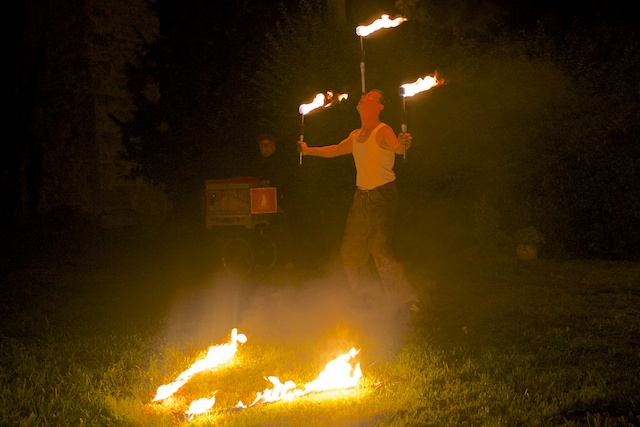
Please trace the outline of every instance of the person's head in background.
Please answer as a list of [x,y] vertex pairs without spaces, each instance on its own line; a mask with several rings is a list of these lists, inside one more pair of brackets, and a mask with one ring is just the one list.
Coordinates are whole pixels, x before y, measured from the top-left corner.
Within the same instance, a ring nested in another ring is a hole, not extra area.
[[265,158],[269,157],[275,152],[276,146],[276,139],[272,135],[266,134],[261,134],[257,139],[257,141],[261,155]]

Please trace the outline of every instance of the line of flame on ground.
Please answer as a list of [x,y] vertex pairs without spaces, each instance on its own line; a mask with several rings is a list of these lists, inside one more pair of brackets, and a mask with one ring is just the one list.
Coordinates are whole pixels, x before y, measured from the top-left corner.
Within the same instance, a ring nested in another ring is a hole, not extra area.
[[235,327],[231,333],[231,339],[229,343],[209,347],[208,351],[205,357],[195,362],[186,370],[181,373],[175,380],[168,384],[162,385],[159,387],[153,401],[160,401],[166,399],[171,396],[186,383],[196,374],[203,371],[212,369],[230,360],[235,354],[239,343],[244,344],[248,338],[243,334],[238,334],[237,330]]
[[[273,388],[258,392],[254,400],[248,407],[260,404],[274,402],[282,400],[287,401],[310,393],[353,388],[357,386],[362,376],[362,372],[359,363],[352,365],[351,360],[361,351],[351,347],[348,353],[342,354],[326,364],[325,369],[312,381],[308,383],[301,389],[292,381],[281,382],[277,376],[269,376],[265,378],[273,384]],[[231,334],[231,339],[229,343],[210,347],[205,357],[193,363],[190,368],[184,371],[172,382],[159,387],[153,401],[161,401],[171,396],[186,383],[197,373],[217,367],[231,359],[237,351],[237,343],[244,344],[248,338],[243,334],[238,334],[234,327]],[[184,412],[190,419],[211,409],[215,403],[216,390],[211,398],[202,398],[192,401],[188,409]],[[241,400],[234,409],[238,410],[248,408]]]
[[[248,407],[279,401],[288,401],[307,394],[332,390],[353,388],[357,386],[362,376],[362,371],[358,362],[354,366],[349,362],[360,352],[352,347],[349,352],[341,355],[327,363],[324,370],[320,373],[316,379],[306,384],[303,389],[298,389],[295,383],[290,380],[283,383],[277,376],[270,376],[265,378],[273,384],[273,388],[258,392],[254,400]],[[204,413],[212,407],[215,401],[215,396],[210,399],[199,399],[193,402],[186,413],[191,418],[196,415]],[[232,409],[236,410],[247,409],[246,405],[241,401]]]
[[272,376],[266,378],[275,386],[271,389],[265,389],[262,393],[258,392],[256,397],[250,406],[282,400],[289,400],[309,393],[340,389],[346,389],[356,387],[362,376],[362,373],[359,362],[354,367],[349,361],[360,352],[352,347],[349,352],[341,355],[327,363],[324,370],[320,373],[316,379],[306,384],[303,389],[298,389],[295,383],[292,381],[281,382],[278,377]]

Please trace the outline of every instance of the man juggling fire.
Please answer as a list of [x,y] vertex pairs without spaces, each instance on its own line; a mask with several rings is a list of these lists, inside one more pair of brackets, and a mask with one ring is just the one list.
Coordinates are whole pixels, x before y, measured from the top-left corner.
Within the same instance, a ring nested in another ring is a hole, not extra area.
[[[349,154],[353,155],[356,168],[356,189],[347,220],[340,251],[341,259],[355,301],[367,306],[383,301],[399,306],[405,306],[414,311],[419,310],[419,297],[406,279],[402,265],[394,257],[392,251],[392,239],[396,218],[398,199],[395,173],[393,169],[396,155],[402,155],[411,146],[412,138],[409,133],[400,133],[397,137],[390,126],[380,121],[380,114],[388,101],[380,90],[372,90],[363,94],[357,106],[361,121],[361,127],[351,132],[348,137],[337,144],[318,147],[309,147],[304,141],[298,141],[298,151],[304,156],[331,158]],[[363,272],[371,255],[374,259],[382,285],[382,291],[364,279]]]

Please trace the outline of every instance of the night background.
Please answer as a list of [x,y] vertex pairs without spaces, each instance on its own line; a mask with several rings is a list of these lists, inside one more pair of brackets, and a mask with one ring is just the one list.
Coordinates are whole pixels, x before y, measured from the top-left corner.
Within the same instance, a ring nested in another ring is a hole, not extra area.
[[141,228],[157,230],[179,223],[199,228],[202,223],[201,195],[205,180],[252,175],[251,166],[258,154],[255,139],[262,132],[276,135],[284,174],[281,195],[296,233],[321,258],[337,248],[354,183],[351,157],[325,161],[309,158],[298,168],[295,143],[300,133],[299,104],[309,102],[315,93],[330,90],[351,94],[349,101],[306,117],[304,135],[310,146],[337,143],[359,124],[355,104],[360,92],[360,41],[353,29],[369,23],[384,12],[409,18],[395,29],[382,30],[364,39],[367,89],[381,88],[393,101],[381,117],[398,132],[403,116],[398,86],[436,72],[447,83],[406,101],[408,126],[415,139],[406,163],[395,162],[402,197],[397,237],[398,254],[407,258],[468,251],[486,254],[502,251],[516,229],[533,225],[545,235],[544,257],[636,259],[640,256],[640,196],[638,184],[640,119],[639,46],[636,22],[627,6],[611,2],[405,1],[288,1],[278,4],[264,0],[112,3],[100,1],[22,1],[12,34],[9,129],[2,156],[2,225],[8,233],[82,225],[104,229]]

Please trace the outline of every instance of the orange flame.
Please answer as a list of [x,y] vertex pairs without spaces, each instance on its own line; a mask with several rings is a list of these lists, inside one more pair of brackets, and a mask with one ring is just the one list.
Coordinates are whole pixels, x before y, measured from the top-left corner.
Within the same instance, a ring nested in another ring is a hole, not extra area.
[[384,28],[390,28],[395,27],[408,20],[404,17],[397,17],[392,20],[390,19],[388,14],[382,14],[380,18],[376,19],[373,23],[365,26],[360,26],[356,27],[356,34],[361,37],[366,37],[374,32]]
[[168,384],[162,385],[159,387],[153,401],[160,401],[166,399],[172,395],[185,384],[189,381],[192,376],[200,372],[217,367],[231,359],[235,354],[237,350],[237,343],[244,344],[248,338],[243,334],[238,334],[237,330],[235,327],[231,333],[231,339],[229,343],[209,347],[207,354],[205,357],[193,363],[191,367],[181,373],[175,380]]
[[349,361],[360,352],[352,347],[349,352],[341,355],[328,363],[316,379],[306,384],[303,389],[296,388],[296,384],[292,381],[281,382],[278,377],[270,376],[267,379],[275,386],[271,389],[265,389],[263,393],[258,392],[256,397],[250,406],[282,400],[290,400],[303,395],[314,392],[319,392],[331,390],[352,388],[356,386],[362,376],[362,373],[359,362],[353,367]]
[[196,400],[191,403],[189,409],[185,413],[190,419],[197,415],[202,414],[208,410],[214,405],[215,401],[215,396],[209,398],[201,398]]
[[326,99],[328,102],[322,107],[326,108],[330,107],[344,100],[348,99],[348,94],[334,94],[333,92],[329,91],[328,91],[326,95]]
[[269,403],[281,400],[290,400],[303,394],[302,391],[296,388],[296,383],[290,380],[283,383],[275,376],[270,376],[265,378],[273,384],[273,389],[265,389],[264,392],[258,392],[255,399],[249,406],[253,406],[260,403]]
[[335,389],[352,388],[356,386],[362,376],[362,373],[359,362],[353,368],[349,362],[350,359],[355,357],[360,351],[352,347],[349,352],[341,355],[328,363],[325,368],[316,379],[305,385],[304,394],[325,391]]
[[305,115],[314,110],[320,107],[324,106],[325,98],[325,94],[319,93],[315,95],[314,99],[311,103],[303,104],[299,105],[299,112],[301,115]]
[[348,94],[337,94],[337,95],[330,91],[325,94],[321,93],[316,94],[313,101],[311,103],[303,104],[299,105],[299,113],[303,116],[320,107],[327,108],[336,104],[344,100],[348,99]]
[[[265,378],[273,384],[273,388],[258,392],[251,406],[283,400],[290,400],[309,393],[352,388],[357,386],[362,376],[362,371],[359,363],[354,364],[350,361],[361,352],[351,347],[348,353],[340,355],[328,363],[316,379],[306,384],[303,389],[299,389],[293,381],[281,382],[278,377],[272,376]],[[195,362],[171,383],[159,387],[154,401],[162,400],[168,398],[187,382],[192,376],[199,372],[216,367],[232,358],[237,350],[237,343],[244,344],[248,338],[243,334],[238,334],[237,329],[233,328],[229,343],[210,347],[205,357]],[[184,412],[190,419],[211,409],[215,403],[216,390],[211,398],[202,398],[192,401],[188,409]],[[232,410],[241,410],[249,407],[240,401]]]
[[400,86],[405,91],[400,95],[404,97],[409,97],[421,92],[426,91],[440,84],[444,83],[444,80],[439,80],[436,74],[432,75],[429,75],[419,79],[412,83],[407,83]]

